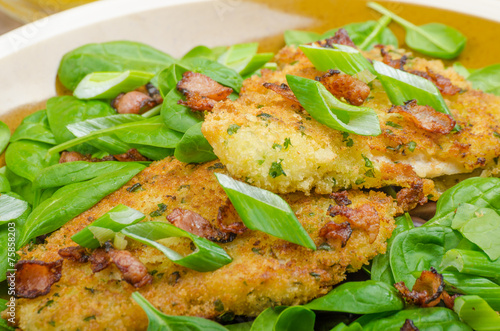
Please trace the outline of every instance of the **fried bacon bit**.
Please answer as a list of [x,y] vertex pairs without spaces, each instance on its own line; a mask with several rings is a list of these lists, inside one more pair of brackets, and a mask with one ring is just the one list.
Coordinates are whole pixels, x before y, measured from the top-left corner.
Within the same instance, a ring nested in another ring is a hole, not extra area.
[[345,247],[352,233],[352,230],[349,222],[345,222],[338,224],[332,221],[322,227],[319,232],[319,236],[328,239],[341,239],[341,247]]
[[358,106],[362,105],[370,93],[370,87],[365,83],[349,75],[344,74],[337,70],[328,70],[330,71],[326,74],[315,79],[322,83],[326,88],[329,91],[337,98],[344,98],[351,104]]
[[124,250],[116,250],[112,249],[109,251],[109,255],[113,263],[115,264],[122,274],[123,280],[127,281],[130,284],[137,288],[147,285],[152,283],[153,277],[148,273],[147,269],[142,262],[141,262],[129,252]]
[[395,69],[404,70],[404,64],[405,66],[407,60],[407,56],[403,55],[400,59],[394,60],[387,51],[386,52],[384,48],[381,48],[380,51],[383,58],[382,61],[383,63],[392,67]]
[[419,331],[419,329],[415,326],[413,321],[409,319],[406,319],[405,322],[401,328],[400,331]]
[[333,48],[333,44],[341,44],[347,46],[354,47],[352,48],[357,48],[353,41],[351,39],[348,33],[344,28],[339,28],[341,29],[338,29],[334,36],[327,39],[323,41],[320,41],[319,43],[321,47],[329,48]]
[[343,191],[339,192],[335,192],[331,194],[330,194],[329,198],[334,200],[335,201],[337,205],[346,206],[352,204],[352,202],[348,197],[348,192],[346,191]]
[[229,242],[234,240],[235,234],[233,233],[226,233],[214,228],[210,222],[197,213],[192,211],[178,208],[176,208],[167,216],[167,220],[177,227],[191,233],[215,242]]
[[226,99],[233,91],[232,89],[224,86],[207,76],[202,74],[188,71],[183,74],[183,78],[177,83],[177,89],[186,97],[187,101],[179,100],[178,103],[191,108],[192,110],[201,111],[211,111],[217,102]]
[[138,149],[131,149],[127,151],[127,153],[117,155],[113,155],[115,159],[121,162],[127,162],[144,161],[148,161],[148,159],[141,155],[137,150]]
[[351,227],[356,228],[363,229],[369,233],[369,240],[370,244],[374,242],[377,238],[380,226],[380,222],[379,215],[376,209],[372,206],[368,204],[364,204],[359,207],[354,209],[346,206],[330,205],[328,209],[327,214],[333,217],[339,215],[347,218],[349,222]]
[[149,83],[145,85],[145,87],[150,97],[154,100],[156,104],[160,104],[163,103],[163,99],[160,92],[153,84]]
[[451,80],[433,71],[427,67],[426,72],[413,70],[409,72],[413,74],[419,76],[428,80],[435,84],[436,86],[443,95],[454,95],[462,91],[459,87],[454,86],[451,81]]
[[47,262],[35,260],[22,260],[16,263],[15,268],[17,270],[15,276],[16,296],[24,298],[34,298],[49,293],[52,285],[60,280],[62,268],[63,259],[52,262]]
[[439,112],[428,106],[422,106],[418,105],[416,100],[407,101],[404,106],[393,106],[389,111],[389,113],[399,113],[414,123],[417,127],[433,133],[446,134],[450,132],[454,127],[456,123],[454,119],[449,115]]
[[84,263],[88,261],[89,260],[89,256],[85,248],[80,246],[72,246],[74,247],[69,247],[63,248],[58,251],[58,254],[64,259],[70,260],[76,262]]
[[419,182],[415,183],[410,187],[401,189],[397,194],[397,202],[399,206],[405,210],[410,210],[414,208],[419,204],[421,205],[427,202],[428,199],[424,193],[423,186],[423,182],[419,181]]
[[301,107],[300,103],[296,97],[293,92],[287,84],[283,83],[279,85],[274,83],[269,83],[267,82],[263,84],[264,87],[271,90],[276,93],[280,95],[287,100],[292,102],[293,104],[298,106]]
[[228,224],[224,221],[229,218],[230,219],[237,219],[238,215],[234,207],[228,198],[225,204],[218,209],[217,222],[219,227],[221,231],[228,233],[238,234],[242,234],[248,229],[243,222],[235,222]]
[[63,163],[79,161],[90,161],[86,158],[88,157],[77,152],[69,152],[65,151],[63,152],[62,153],[59,162],[59,163]]
[[91,264],[91,269],[93,273],[96,273],[107,268],[110,265],[111,261],[110,257],[106,248],[96,248],[89,258],[89,260]]
[[151,109],[157,105],[157,104],[153,98],[146,94],[138,91],[133,91],[126,93],[121,93],[112,101],[111,106],[116,109],[119,114],[140,114],[145,112]]
[[426,270],[422,272],[420,277],[416,280],[411,292],[407,287],[404,282],[393,284],[403,297],[407,303],[423,307],[432,307],[437,305],[442,299],[448,308],[453,309],[455,296],[451,296],[444,290],[445,284],[443,280],[443,276],[436,271],[432,266],[430,271]]

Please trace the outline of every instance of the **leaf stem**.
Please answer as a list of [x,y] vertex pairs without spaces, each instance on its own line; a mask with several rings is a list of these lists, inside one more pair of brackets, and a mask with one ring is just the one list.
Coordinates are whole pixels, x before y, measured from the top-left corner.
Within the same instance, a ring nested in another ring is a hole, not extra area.
[[365,48],[369,46],[372,41],[380,34],[383,29],[387,27],[391,21],[392,20],[390,16],[386,15],[385,15],[379,19],[374,29],[362,43],[359,47],[360,49],[365,50]]

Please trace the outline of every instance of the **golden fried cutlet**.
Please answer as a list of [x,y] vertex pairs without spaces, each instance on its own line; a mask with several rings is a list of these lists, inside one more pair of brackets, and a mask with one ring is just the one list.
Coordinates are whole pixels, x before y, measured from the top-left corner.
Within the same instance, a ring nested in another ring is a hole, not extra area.
[[[345,188],[371,188],[392,185],[403,187],[423,186],[423,195],[434,194],[431,181],[422,179],[454,174],[469,173],[476,169],[488,169],[496,166],[496,159],[500,154],[500,97],[472,89],[471,85],[451,68],[445,69],[442,62],[410,57],[404,69],[408,71],[414,70],[439,74],[450,80],[453,85],[447,88],[457,94],[443,96],[457,123],[462,129],[445,134],[426,130],[396,112],[389,112],[391,104],[379,81],[371,82],[371,92],[363,105],[374,109],[378,115],[382,131],[381,135],[374,137],[343,133],[320,124],[288,96],[288,99],[262,85],[266,83],[273,83],[275,88],[286,82],[287,73],[312,79],[326,74],[317,70],[299,49],[286,46],[276,57],[279,69],[275,71],[262,70],[262,77],[255,76],[245,81],[240,98],[235,101],[227,101],[217,104],[205,120],[202,130],[215,152],[233,176],[263,188],[282,193],[298,191],[308,192],[315,188],[317,193],[326,193]],[[380,50],[376,49],[364,55],[372,59],[381,60]],[[403,50],[394,50],[390,52],[396,58],[402,55]],[[238,130],[227,130],[233,124],[239,126]],[[277,166],[282,171],[278,173],[273,171]]]
[[[315,251],[272,237],[262,232],[249,230],[237,236],[232,242],[220,244],[232,258],[233,262],[215,271],[203,273],[194,271],[170,262],[160,251],[131,241],[127,249],[145,265],[153,278],[152,284],[137,289],[121,279],[121,274],[115,265],[93,274],[89,264],[64,260],[61,279],[53,285],[49,294],[32,299],[19,299],[17,309],[18,326],[24,330],[144,330],[147,325],[147,316],[131,298],[131,293],[137,290],[165,314],[200,316],[213,319],[224,314],[255,316],[269,306],[302,304],[327,293],[333,285],[344,279],[346,271],[356,271],[376,255],[385,251],[386,242],[394,227],[393,217],[396,211],[393,199],[379,192],[363,192],[353,190],[340,196],[308,195],[297,193],[283,196],[291,206],[300,221],[317,246],[324,248]],[[122,188],[104,199],[91,209],[77,217],[47,238],[45,243],[31,248],[25,247],[21,253],[21,260],[35,259],[48,262],[60,259],[58,252],[61,248],[75,246],[70,237],[109,210],[120,203],[148,214],[158,209],[158,204],[167,204],[166,216],[176,208],[194,211],[214,224],[220,207],[227,203],[227,197],[214,176],[214,172],[228,173],[219,161],[198,165],[183,164],[169,157],[151,165]],[[351,222],[352,233],[343,248],[340,240],[320,238],[319,232],[328,222],[340,223]],[[191,252],[190,241],[171,237],[162,242],[166,245],[186,255]],[[130,193],[127,188],[139,182],[142,189]],[[330,206],[339,215],[333,217],[326,214]],[[345,210],[358,215],[350,220],[345,216]],[[155,221],[165,221],[165,217],[154,217]],[[232,222],[241,221],[235,213]]]

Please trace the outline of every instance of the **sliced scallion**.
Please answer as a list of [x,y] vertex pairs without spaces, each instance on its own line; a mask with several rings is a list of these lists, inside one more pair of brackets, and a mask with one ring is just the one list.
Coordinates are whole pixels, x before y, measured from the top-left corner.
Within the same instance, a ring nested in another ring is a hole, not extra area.
[[491,308],[485,300],[478,296],[474,295],[470,295],[468,296],[461,296],[455,299],[453,309],[458,314],[461,319],[475,330],[479,331],[494,330],[500,330],[500,315]]
[[299,222],[290,206],[279,196],[266,190],[255,187],[233,179],[227,175],[216,173],[217,179],[229,198],[244,223],[249,229],[258,230],[279,238],[311,249],[316,251],[316,246],[311,238]]
[[112,209],[70,238],[81,246],[89,248],[99,248],[105,241],[114,239],[114,233],[120,231],[126,227],[142,220],[145,216],[141,212],[121,204]]
[[16,219],[24,213],[29,207],[28,202],[17,198],[8,194],[0,194],[0,225],[12,220]]
[[[220,247],[216,244],[211,242],[204,238],[197,236],[168,223],[151,221],[153,222],[148,222],[131,225],[125,228],[121,231],[125,236],[152,247],[156,248],[166,255],[171,261],[179,265],[201,272],[206,272],[218,269],[231,262],[232,258]],[[195,251],[187,256],[183,256],[175,251],[157,242],[157,240],[166,239],[164,238],[179,237],[189,238],[196,247]]]
[[492,261],[488,257],[484,252],[468,250],[452,249],[445,253],[440,266],[441,270],[451,270],[455,269],[463,273],[485,277],[490,278],[497,278],[500,274],[500,259]]
[[334,97],[320,82],[313,80],[296,76],[287,75],[287,81],[294,94],[307,112],[315,119],[319,122],[333,129],[354,134],[376,136],[381,133],[380,124],[377,115],[373,109],[365,107],[359,107],[347,104]]

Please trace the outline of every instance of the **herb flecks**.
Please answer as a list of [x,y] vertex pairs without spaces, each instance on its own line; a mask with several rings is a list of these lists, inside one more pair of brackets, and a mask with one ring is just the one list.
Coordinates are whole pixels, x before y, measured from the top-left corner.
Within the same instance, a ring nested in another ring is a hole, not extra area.
[[349,133],[346,132],[342,132],[342,136],[343,138],[342,142],[345,142],[347,147],[352,147],[354,143],[353,138],[352,140],[349,136]]
[[400,125],[391,121],[387,121],[386,124],[388,126],[390,126],[397,129],[401,129],[404,128]]
[[235,134],[239,130],[241,126],[240,126],[236,124],[232,124],[228,126],[227,132],[230,136],[231,135]]
[[138,183],[135,184],[131,186],[126,189],[128,192],[133,193],[140,191],[141,191],[145,190],[142,188],[142,184]]
[[150,213],[150,217],[158,217],[162,215],[167,209],[167,205],[163,203],[161,203],[157,205],[158,207],[158,209]]
[[279,162],[273,162],[269,170],[269,174],[273,179],[282,175],[286,176],[286,174],[283,169],[281,164],[283,160],[281,158]]

